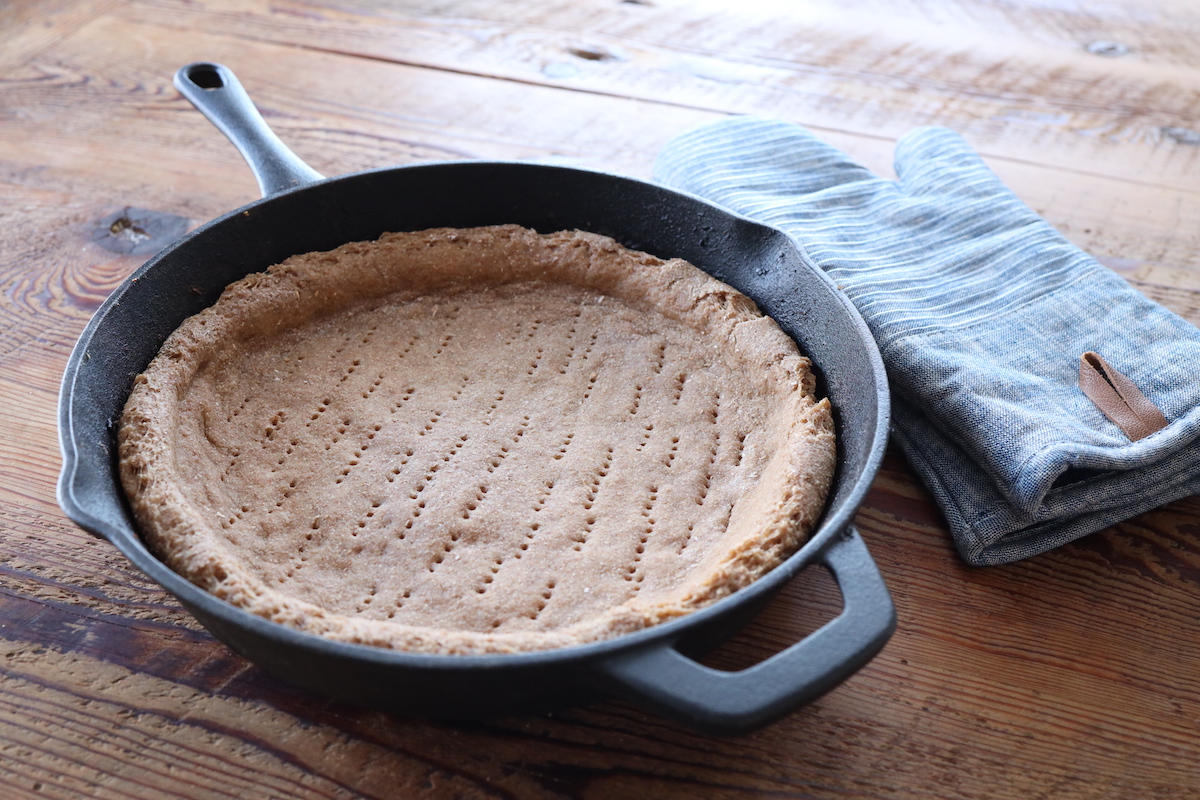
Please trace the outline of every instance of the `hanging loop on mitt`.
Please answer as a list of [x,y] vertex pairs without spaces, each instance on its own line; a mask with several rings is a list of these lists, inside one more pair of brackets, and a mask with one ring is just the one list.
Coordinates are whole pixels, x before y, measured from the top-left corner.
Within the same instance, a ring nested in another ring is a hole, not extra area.
[[1090,351],[1081,355],[1079,379],[1080,388],[1105,416],[1119,427],[1131,441],[1137,441],[1167,426],[1167,420],[1155,404],[1141,392],[1133,382],[1124,375],[1110,366],[1098,353]]

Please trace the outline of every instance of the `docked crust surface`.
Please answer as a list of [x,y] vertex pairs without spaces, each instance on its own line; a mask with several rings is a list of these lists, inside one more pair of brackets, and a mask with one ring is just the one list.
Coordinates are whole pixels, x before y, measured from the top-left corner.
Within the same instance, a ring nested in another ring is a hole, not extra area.
[[429,653],[493,653],[548,649],[604,639],[686,614],[743,587],[777,565],[805,541],[820,514],[834,468],[835,450],[829,402],[816,399],[809,364],[786,335],[744,296],[681,260],[661,260],[587,232],[538,233],[514,226],[406,232],[294,258],[230,285],[215,305],[183,323],[136,382],[119,429],[120,474],[145,540],[169,566],[203,588],[258,615],[337,640]]

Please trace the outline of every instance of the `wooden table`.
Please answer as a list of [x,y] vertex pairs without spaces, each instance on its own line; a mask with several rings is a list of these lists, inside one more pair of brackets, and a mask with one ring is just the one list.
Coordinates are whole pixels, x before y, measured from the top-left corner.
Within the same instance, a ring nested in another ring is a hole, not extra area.
[[[1146,294],[1196,323],[1200,316],[1200,9],[1186,0],[1086,2],[951,0],[694,0],[508,0],[342,0],[150,0],[81,2],[20,0],[0,6],[0,394],[3,404],[0,501],[0,795],[5,798],[414,797],[1196,798],[1200,792],[1200,498],[1178,501],[1045,555],[1003,567],[972,570],[957,559],[942,517],[902,456],[891,452],[857,521],[895,597],[900,627],[880,656],[838,689],[759,733],[725,740],[701,736],[615,701],[552,714],[461,724],[432,723],[347,707],[295,691],[221,646],[109,545],[74,527],[57,508],[56,394],[68,353],[92,311],[147,255],[126,252],[139,236],[115,223],[129,207],[196,224],[258,197],[253,178],[233,149],[170,85],[175,68],[193,60],[217,60],[234,68],[282,138],[325,175],[436,158],[532,159],[648,176],[655,153],[675,133],[735,112],[795,119],[884,175],[897,137],[916,125],[943,124],[959,130],[1013,189],[1060,230]],[[836,588],[818,572],[801,578],[708,663],[729,668],[752,663],[801,637],[837,609]]]

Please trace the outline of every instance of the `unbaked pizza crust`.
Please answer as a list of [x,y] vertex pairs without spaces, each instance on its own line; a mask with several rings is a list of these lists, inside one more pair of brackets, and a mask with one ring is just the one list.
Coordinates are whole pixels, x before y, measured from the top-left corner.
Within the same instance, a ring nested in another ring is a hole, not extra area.
[[540,234],[514,225],[401,233],[296,257],[231,285],[215,305],[184,322],[134,385],[119,431],[120,474],[144,538],[168,566],[219,597],[268,619],[337,640],[429,653],[491,653],[546,649],[604,639],[685,614],[738,590],[777,565],[805,541],[820,514],[833,472],[835,449],[829,401],[815,399],[813,373],[793,342],[746,297],[681,260],[661,260],[591,233]]

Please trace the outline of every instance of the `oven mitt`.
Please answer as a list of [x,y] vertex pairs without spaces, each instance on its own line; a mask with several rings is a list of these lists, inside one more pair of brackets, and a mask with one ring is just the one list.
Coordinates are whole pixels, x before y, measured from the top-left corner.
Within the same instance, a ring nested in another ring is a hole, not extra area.
[[796,125],[739,116],[688,133],[668,144],[655,165],[656,179],[788,232],[811,261],[826,271],[863,314],[880,347],[893,390],[893,435],[944,511],[962,558],[974,565],[999,564],[1034,555],[1178,498],[1200,492],[1200,330],[1145,297],[1069,242],[1007,189],[959,135],[942,128],[921,128],[899,140],[894,158],[898,181],[883,180]]

